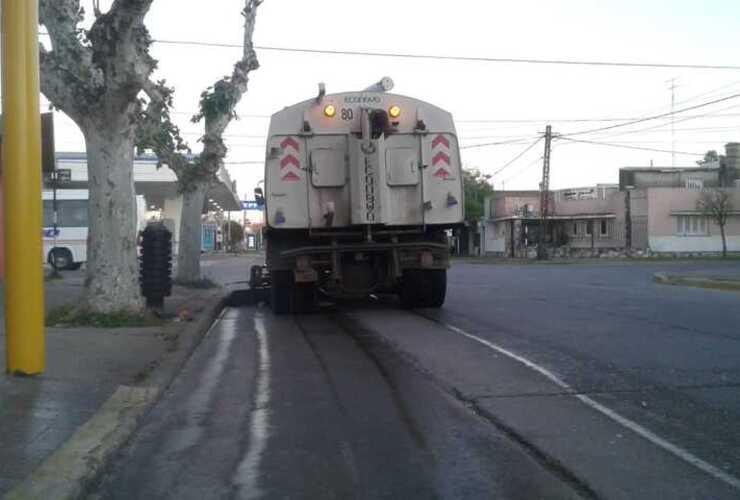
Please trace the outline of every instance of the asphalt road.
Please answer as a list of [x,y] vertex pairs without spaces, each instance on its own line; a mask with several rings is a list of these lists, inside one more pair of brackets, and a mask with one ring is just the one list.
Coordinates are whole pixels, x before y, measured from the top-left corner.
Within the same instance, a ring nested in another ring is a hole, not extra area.
[[667,498],[740,498],[740,305],[740,294],[653,284],[652,271],[722,271],[724,264],[493,265],[456,264],[450,272],[447,305],[441,310],[403,311],[389,298],[366,304],[344,304],[312,316],[276,317],[265,307],[229,308],[211,330],[163,401],[157,406],[95,495],[101,498]]

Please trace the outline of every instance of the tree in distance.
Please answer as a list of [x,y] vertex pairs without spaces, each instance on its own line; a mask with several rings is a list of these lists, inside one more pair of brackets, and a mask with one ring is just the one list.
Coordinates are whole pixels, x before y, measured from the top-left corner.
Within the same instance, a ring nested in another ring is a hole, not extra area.
[[194,154],[181,136],[179,128],[172,122],[170,113],[173,103],[174,88],[167,86],[165,81],[146,81],[144,88],[148,101],[146,107],[142,112],[136,136],[137,147],[142,150],[150,149],[158,156],[159,164],[167,166],[177,175],[179,190],[183,197],[178,248],[177,281],[194,282],[200,279],[201,215],[207,193],[223,164],[227,151],[223,135],[231,121],[238,118],[234,110],[247,90],[250,72],[260,68],[252,40],[255,26],[257,10],[263,0],[246,0],[242,13],[245,19],[242,57],[236,62],[231,75],[221,79],[202,93],[199,105],[199,113],[192,118],[193,123],[204,121],[204,135],[199,139],[203,143],[201,154]]
[[106,13],[100,10],[98,0],[94,0],[94,20],[89,29],[81,27],[86,15],[78,0],[39,0],[39,23],[44,26],[50,37],[50,44],[40,46],[40,64],[41,90],[53,106],[68,115],[82,131],[86,145],[89,192],[89,229],[85,291],[82,307],[96,313],[109,313],[125,310],[135,312],[143,308],[138,279],[137,243],[133,173],[133,161],[135,133],[143,106],[138,97],[158,63],[148,54],[152,40],[143,22],[153,0],[114,0]]
[[719,226],[722,240],[722,254],[723,258],[727,257],[726,224],[729,216],[733,210],[733,208],[729,192],[725,190],[717,188],[711,190],[703,191],[697,203],[697,209],[701,211],[705,216],[714,222]]

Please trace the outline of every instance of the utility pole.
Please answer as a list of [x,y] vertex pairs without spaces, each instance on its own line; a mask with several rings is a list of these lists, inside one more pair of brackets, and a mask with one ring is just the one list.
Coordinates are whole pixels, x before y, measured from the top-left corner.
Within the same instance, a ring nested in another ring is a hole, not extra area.
[[545,149],[543,163],[543,172],[541,186],[539,238],[538,239],[538,250],[537,255],[539,260],[547,260],[546,238],[549,207],[549,193],[550,171],[550,160],[552,133],[552,127],[547,125],[545,133]]
[[2,103],[4,124],[2,156],[3,176],[3,207],[5,230],[4,245],[6,262],[5,295],[6,368],[8,373],[22,375],[37,375],[44,371],[44,306],[42,254],[42,206],[41,123],[39,97],[40,91],[38,49],[38,1],[2,0]]
[[675,136],[675,91],[677,87],[676,82],[676,78],[672,78],[668,81],[672,85],[668,88],[671,90],[671,128],[672,146],[671,150],[672,158],[672,167],[676,167],[675,154],[676,147]]
[[231,251],[232,238],[231,221],[231,211],[230,209],[227,213],[227,225],[228,229],[227,233],[227,251]]

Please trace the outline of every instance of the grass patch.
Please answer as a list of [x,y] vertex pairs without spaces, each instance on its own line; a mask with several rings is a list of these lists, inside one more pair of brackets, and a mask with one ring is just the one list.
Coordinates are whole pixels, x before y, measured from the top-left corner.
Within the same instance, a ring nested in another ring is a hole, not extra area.
[[676,276],[668,276],[661,273],[654,276],[654,281],[661,284],[676,286],[683,286],[710,289],[728,291],[740,292],[740,280],[717,278],[707,279],[709,278],[700,278]]
[[724,258],[720,256],[686,257],[676,257],[661,255],[646,257],[611,257],[595,258],[591,257],[585,258],[555,258],[548,260],[543,260],[520,258],[484,257],[452,257],[451,262],[474,264],[503,265],[579,265],[612,263],[651,264],[658,263],[721,262],[740,262],[740,255],[733,254]]
[[52,271],[45,275],[44,281],[48,282],[55,281],[63,280],[64,276],[60,273],[57,271]]
[[119,311],[105,314],[79,309],[73,305],[67,305],[55,309],[49,312],[46,317],[46,325],[52,327],[83,327],[106,328],[132,328],[161,326],[164,322],[159,318],[148,312],[140,313],[134,313],[127,311]]
[[207,278],[202,279],[193,281],[175,280],[173,282],[175,285],[187,288],[196,289],[210,289],[217,288],[220,286],[213,281]]

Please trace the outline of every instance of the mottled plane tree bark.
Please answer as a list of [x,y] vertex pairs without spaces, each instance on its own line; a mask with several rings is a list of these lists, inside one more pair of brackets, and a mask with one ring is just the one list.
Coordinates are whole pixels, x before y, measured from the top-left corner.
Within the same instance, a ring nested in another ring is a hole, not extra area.
[[173,91],[164,81],[148,82],[144,89],[149,98],[137,132],[137,146],[141,149],[151,149],[158,157],[161,165],[166,165],[175,172],[183,199],[178,247],[177,268],[177,280],[183,282],[194,282],[200,279],[201,215],[208,190],[213,183],[227,153],[223,135],[231,121],[237,117],[235,109],[248,88],[249,74],[260,67],[253,44],[253,39],[257,10],[263,0],[246,0],[243,14],[245,21],[242,56],[233,69],[232,74],[221,79],[202,93],[199,105],[199,112],[192,120],[194,124],[204,120],[205,134],[201,137],[202,149],[201,154],[193,154],[189,146],[184,143],[177,126],[173,124],[170,114]]
[[133,174],[133,160],[136,123],[141,111],[140,93],[156,66],[156,62],[149,54],[151,39],[143,22],[153,0],[114,0],[107,12],[101,12],[98,2],[94,1],[94,21],[89,30],[80,27],[85,15],[79,0],[40,0],[40,24],[44,26],[50,37],[49,47],[40,46],[41,90],[54,106],[68,115],[81,129],[86,143],[89,185],[89,229],[85,302],[81,305],[94,312],[139,311],[143,305],[138,282],[137,239]]

